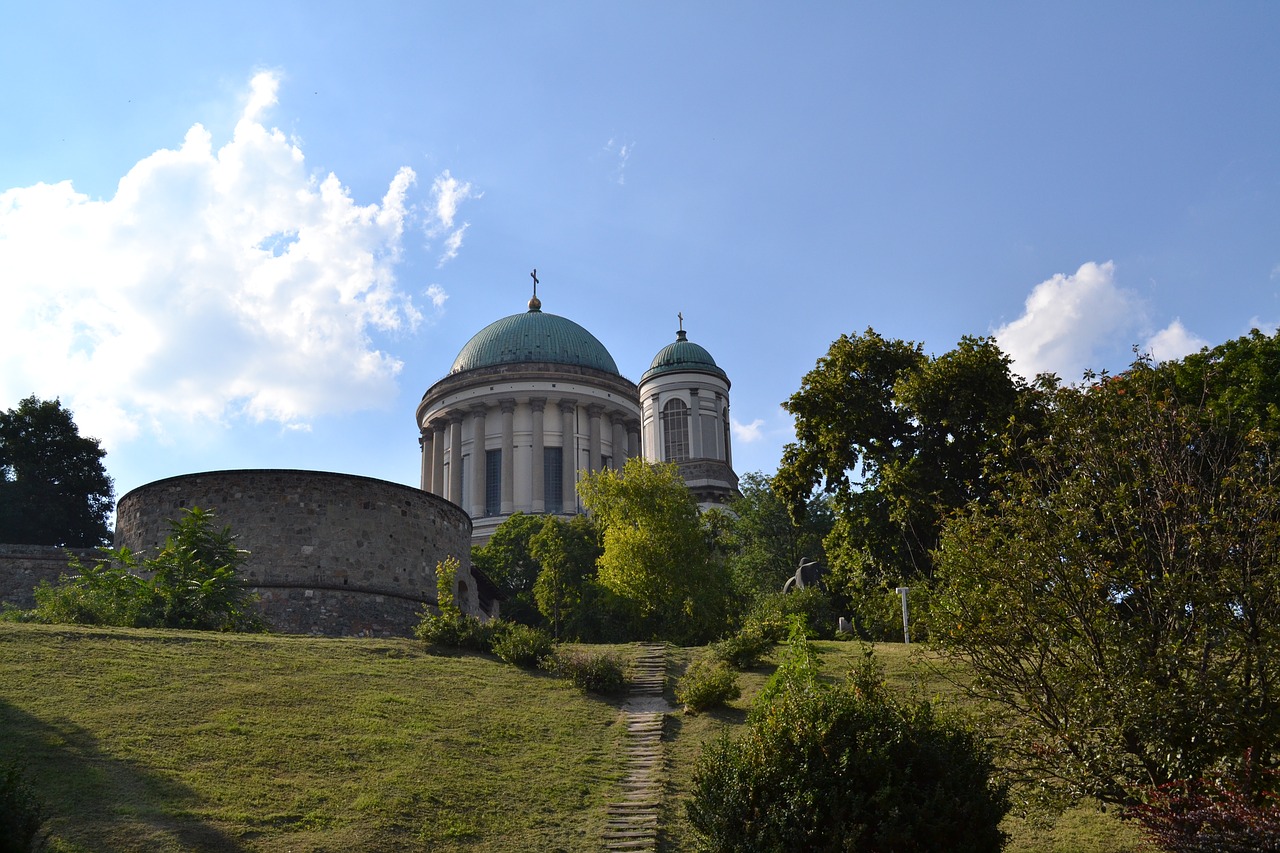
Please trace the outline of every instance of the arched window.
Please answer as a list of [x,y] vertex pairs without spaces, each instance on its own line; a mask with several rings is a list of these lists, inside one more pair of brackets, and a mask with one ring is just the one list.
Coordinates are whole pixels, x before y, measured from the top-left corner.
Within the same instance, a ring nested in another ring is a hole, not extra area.
[[673,398],[664,405],[661,414],[663,437],[663,461],[672,462],[686,461],[689,457],[689,428],[688,407],[681,399]]

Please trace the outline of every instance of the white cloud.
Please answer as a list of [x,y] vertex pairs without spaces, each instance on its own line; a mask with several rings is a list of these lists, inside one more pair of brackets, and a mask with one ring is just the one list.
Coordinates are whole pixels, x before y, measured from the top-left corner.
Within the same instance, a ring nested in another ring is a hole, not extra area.
[[[412,331],[423,317],[394,278],[405,224],[414,213],[406,198],[416,179],[412,169],[400,168],[379,203],[358,205],[333,173],[320,179],[307,173],[300,145],[260,122],[276,101],[279,78],[268,71],[254,76],[246,105],[230,140],[215,150],[209,131],[195,124],[177,149],[154,151],[130,169],[110,199],[91,199],[66,182],[14,188],[0,192],[0,284],[6,309],[0,313],[0,399],[14,401],[29,393],[61,398],[75,409],[82,430],[111,444],[194,416],[219,421],[241,415],[300,428],[314,415],[382,405],[393,396],[401,362],[372,343],[371,333]],[[470,188],[445,173],[436,180],[435,217],[448,224]],[[438,310],[447,295],[435,285],[426,296]]]
[[1208,341],[1195,335],[1186,329],[1180,319],[1175,319],[1169,326],[1153,335],[1143,345],[1142,350],[1150,355],[1156,363],[1172,360],[1180,359],[1209,345]]
[[433,182],[431,193],[432,202],[429,220],[425,228],[428,239],[434,239],[444,235],[444,251],[439,258],[436,266],[440,267],[457,256],[462,244],[463,237],[470,224],[465,222],[458,228],[454,229],[454,221],[460,204],[469,199],[480,199],[484,194],[474,191],[470,182],[462,182],[452,176],[449,170],[444,170]]
[[439,284],[430,284],[426,290],[425,294],[432,304],[435,309],[439,310],[443,309],[445,303],[449,296]]
[[615,138],[610,138],[604,146],[604,151],[616,157],[613,175],[613,180],[620,185],[625,185],[625,172],[628,161],[633,151],[635,143],[618,143]]
[[731,417],[730,421],[734,440],[746,444],[757,442],[763,438],[763,432],[764,420],[758,418],[747,424],[740,423]]
[[1022,316],[993,332],[1000,346],[1013,360],[1015,370],[1029,378],[1043,372],[1051,372],[1068,381],[1078,381],[1085,369],[1099,367],[1094,361],[1097,350],[1114,345],[1133,329],[1143,325],[1145,306],[1137,295],[1118,286],[1114,280],[1114,263],[1090,263],[1083,264],[1073,275],[1058,274],[1036,286],[1026,300]]

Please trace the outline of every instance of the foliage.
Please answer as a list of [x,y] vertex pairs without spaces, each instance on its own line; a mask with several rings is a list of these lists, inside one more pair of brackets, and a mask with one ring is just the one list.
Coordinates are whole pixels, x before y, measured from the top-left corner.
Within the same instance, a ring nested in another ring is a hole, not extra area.
[[653,464],[639,458],[629,459],[622,471],[604,470],[587,475],[578,487],[584,506],[591,512],[603,534],[604,552],[597,561],[599,582],[633,606],[643,635],[691,644],[716,635],[724,625],[729,595],[728,577],[722,565],[713,560],[695,501],[673,464]]
[[804,559],[825,563],[823,539],[831,530],[834,520],[828,500],[824,495],[814,494],[807,500],[802,518],[798,521],[793,520],[782,497],[775,489],[771,480],[758,472],[743,474],[739,481],[741,496],[731,503],[724,546],[728,554],[728,563],[735,591],[748,600],[778,592]]
[[1148,793],[1145,802],[1126,810],[1126,816],[1139,822],[1155,845],[1168,853],[1280,853],[1280,793],[1276,793],[1280,774],[1273,770],[1257,768],[1247,755],[1239,770],[1232,774],[1217,774],[1207,779],[1190,781],[1180,780],[1162,785]]
[[620,692],[625,685],[625,680],[622,662],[618,656],[609,652],[559,647],[551,656],[544,658],[541,665],[545,669],[561,677],[568,678],[578,689],[599,694],[611,694]]
[[818,587],[812,586],[786,593],[777,592],[760,598],[748,616],[746,621],[758,623],[765,629],[765,633],[776,643],[787,637],[789,625],[793,617],[800,617],[809,636],[816,638],[831,638],[838,626],[839,617],[829,593]]
[[973,732],[938,713],[932,704],[900,702],[889,694],[878,671],[868,661],[848,684],[826,685],[817,679],[812,652],[799,631],[790,644],[790,661],[780,669],[773,690],[762,693],[751,712],[745,732],[735,740],[725,737],[707,747],[695,773],[693,795],[685,808],[705,850],[718,851],[999,851],[1005,841],[998,825],[1010,806],[1005,789],[992,781],[993,765],[985,747]]
[[441,649],[458,649],[492,654],[495,637],[505,631],[510,624],[497,620],[482,621],[478,618],[455,610],[435,614],[428,610],[423,613],[414,631],[415,637],[430,647]]
[[943,589],[932,604],[933,637],[974,669],[980,696],[1011,713],[1004,724],[1014,757],[1029,777],[1073,795],[1087,794],[1106,802],[1133,804],[1142,788],[1196,778],[1249,752],[1265,767],[1274,764],[1280,735],[1280,658],[1273,653],[1280,640],[1280,472],[1277,436],[1219,405],[1212,376],[1191,385],[1185,363],[1155,367],[1140,360],[1124,375],[1052,392],[1050,438],[1036,442],[1021,468],[1005,465],[997,493],[950,523],[939,552]]
[[737,670],[751,669],[759,664],[761,660],[773,647],[776,641],[762,623],[757,621],[749,621],[735,633],[711,646],[711,652],[714,658]]
[[553,635],[558,638],[571,637],[582,639],[593,634],[592,618],[602,614],[589,612],[593,607],[604,603],[594,582],[595,564],[601,553],[596,528],[587,516],[578,515],[567,521],[550,516],[544,518],[541,529],[529,541],[530,555],[541,567],[534,585],[534,596],[539,611],[551,624]]
[[693,662],[678,680],[675,687],[675,698],[684,705],[685,713],[696,713],[725,704],[741,695],[737,675],[728,663],[713,656],[701,658]]
[[1036,396],[1009,371],[1009,360],[990,338],[963,337],[955,349],[932,359],[916,343],[885,339],[870,329],[860,335],[840,337],[783,406],[796,417],[796,443],[788,444],[773,484],[796,518],[802,517],[816,487],[830,494],[836,522],[824,543],[831,570],[826,581],[833,592],[852,598],[933,577],[933,557],[944,518],[989,489],[984,462],[1012,424],[1036,421]]
[[[901,596],[895,589],[883,588],[873,588],[854,598],[850,603],[855,629],[861,638],[874,641],[899,643],[903,641],[902,608]],[[912,642],[926,642],[929,638],[929,618],[932,589],[926,583],[918,582],[911,586],[908,594],[909,630]]]
[[537,669],[543,659],[552,654],[555,646],[553,638],[544,629],[512,623],[508,625],[492,637],[492,652],[503,661],[525,669]]
[[486,545],[472,548],[472,565],[486,574],[504,594],[503,617],[526,624],[538,624],[542,621],[534,598],[534,587],[542,567],[530,552],[530,540],[543,529],[544,516],[514,512],[495,529]]
[[133,627],[159,627],[230,631],[260,630],[262,626],[251,596],[236,573],[247,553],[236,549],[230,527],[214,528],[214,513],[198,508],[184,509],[182,518],[169,520],[170,534],[156,555],[141,561],[128,549],[102,549],[104,556],[88,567],[73,556],[70,561],[71,575],[64,575],[57,586],[44,582],[35,590],[35,618],[41,622],[94,624]]
[[45,808],[16,762],[0,767],[0,853],[24,853],[37,848],[40,838],[40,831],[46,820]]
[[22,400],[16,409],[0,412],[0,543],[87,547],[106,544],[112,539],[108,521],[113,508],[113,484],[103,465],[104,451],[96,439],[81,436],[70,412],[57,401],[40,401],[33,395]]
[[455,616],[462,613],[456,602],[455,591],[457,583],[457,575],[461,567],[460,562],[455,556],[449,556],[438,562],[435,568],[436,588],[436,602],[440,615]]

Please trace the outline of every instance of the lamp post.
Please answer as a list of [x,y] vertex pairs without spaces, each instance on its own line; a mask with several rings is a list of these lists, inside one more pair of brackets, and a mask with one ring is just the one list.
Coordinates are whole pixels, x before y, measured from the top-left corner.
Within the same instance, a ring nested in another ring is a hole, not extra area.
[[910,644],[908,616],[908,599],[909,587],[897,587],[896,592],[901,596],[902,608],[902,620],[904,639],[904,643]]

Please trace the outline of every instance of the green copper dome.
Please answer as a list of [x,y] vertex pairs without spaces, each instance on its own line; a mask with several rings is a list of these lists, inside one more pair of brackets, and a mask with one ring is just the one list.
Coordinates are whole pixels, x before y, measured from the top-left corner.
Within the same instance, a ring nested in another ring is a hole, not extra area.
[[581,326],[566,318],[542,312],[536,297],[530,301],[530,309],[525,313],[508,316],[491,323],[475,335],[462,349],[452,365],[451,374],[499,365],[532,362],[546,362],[586,367],[620,375],[614,360],[599,340]]
[[688,341],[685,330],[680,330],[677,334],[677,340],[663,348],[654,358],[649,369],[642,375],[641,382],[663,373],[693,371],[713,374],[727,380],[727,374],[719,367],[706,349],[695,343]]

